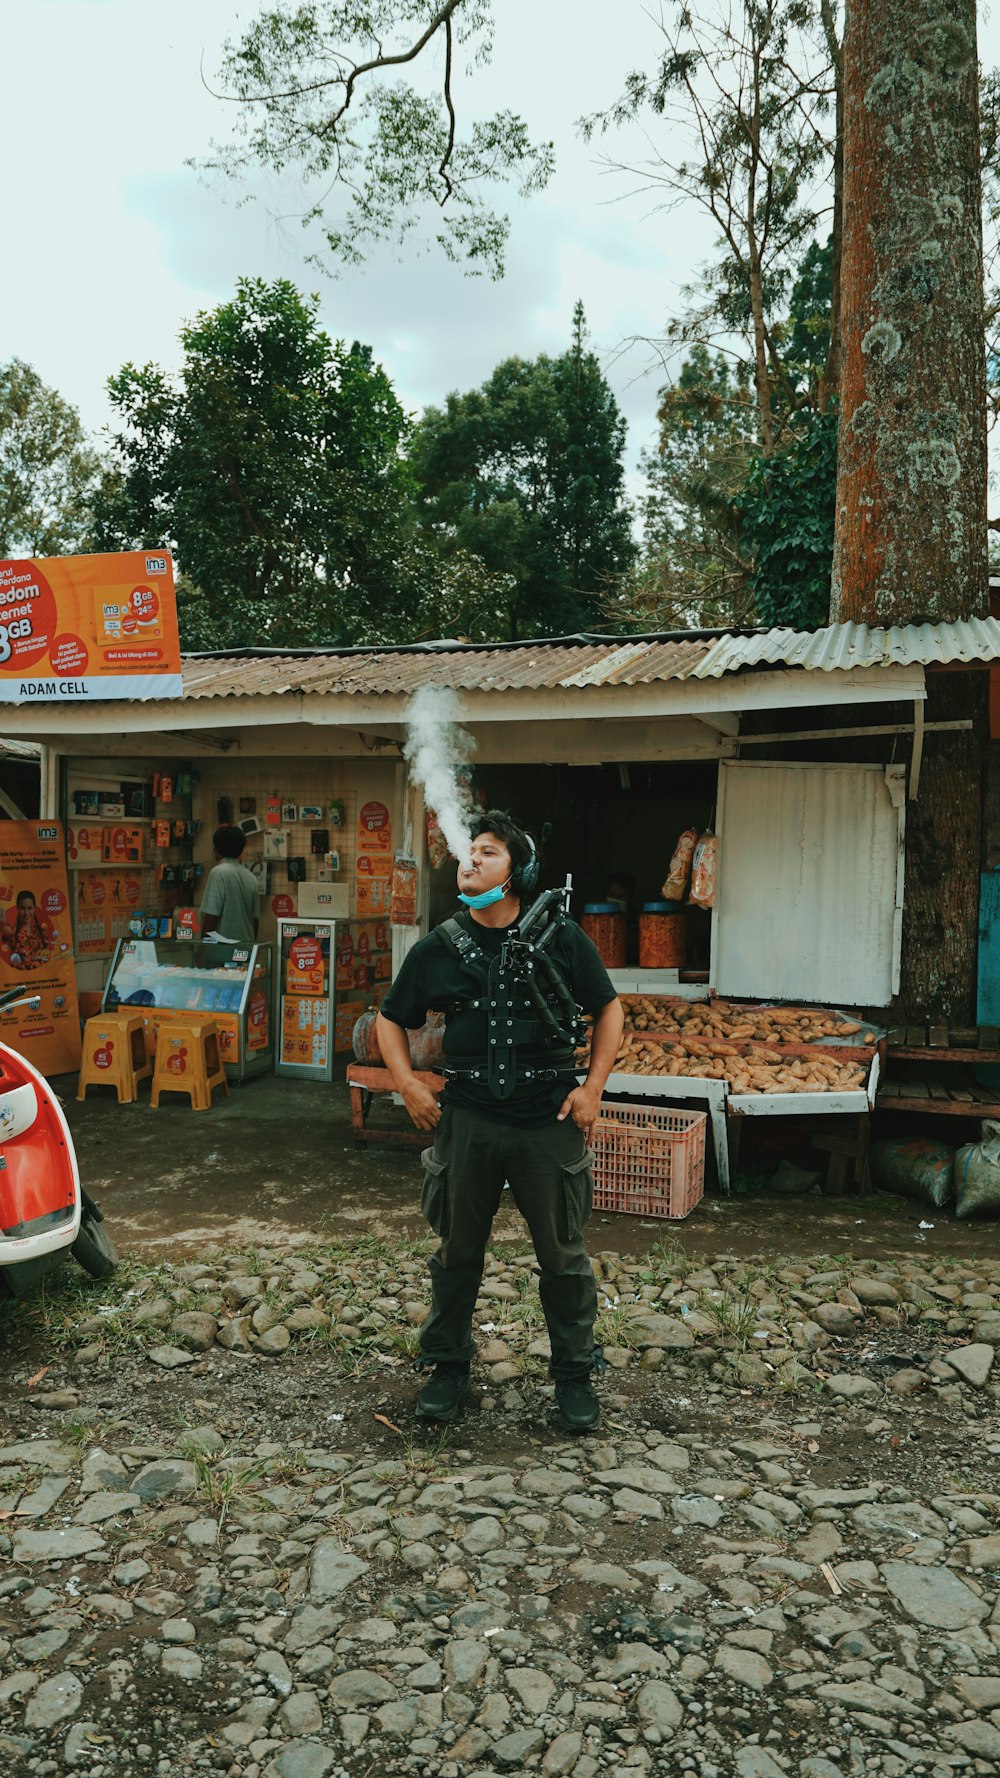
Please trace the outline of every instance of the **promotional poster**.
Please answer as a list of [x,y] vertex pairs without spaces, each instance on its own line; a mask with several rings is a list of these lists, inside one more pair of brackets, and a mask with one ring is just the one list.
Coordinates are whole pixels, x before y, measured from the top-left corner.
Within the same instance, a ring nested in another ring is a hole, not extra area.
[[0,701],[20,703],[179,697],[183,691],[172,560],[168,552],[137,552],[0,561]]
[[69,899],[61,823],[53,821],[5,821],[0,821],[0,989],[22,988],[26,997],[38,995],[40,1008],[16,1007],[0,1016],[0,1039],[21,1054],[45,1076],[76,1070],[80,1064],[81,1046]]

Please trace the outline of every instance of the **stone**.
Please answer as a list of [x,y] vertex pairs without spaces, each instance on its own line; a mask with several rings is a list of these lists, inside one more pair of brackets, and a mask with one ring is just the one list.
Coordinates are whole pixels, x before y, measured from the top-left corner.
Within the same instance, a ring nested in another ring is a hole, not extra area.
[[854,1294],[863,1306],[892,1306],[898,1304],[900,1300],[899,1292],[888,1281],[871,1278],[854,1278],[853,1283]]
[[63,1743],[62,1756],[64,1764],[70,1767],[84,1766],[90,1771],[103,1745],[112,1745],[112,1738],[94,1721],[79,1721],[72,1724]]
[[214,1345],[218,1329],[215,1316],[206,1312],[198,1311],[186,1311],[175,1317],[170,1326],[169,1331],[177,1345],[195,1352],[206,1352]]
[[649,1519],[662,1520],[664,1516],[663,1506],[659,1500],[651,1496],[626,1487],[617,1492],[613,1498],[614,1508],[618,1511]]
[[845,1304],[833,1302],[818,1303],[811,1311],[811,1319],[815,1322],[826,1332],[834,1334],[851,1333],[854,1329],[857,1319],[855,1312]]
[[69,1558],[80,1558],[105,1550],[104,1540],[99,1534],[85,1527],[70,1527],[47,1530],[18,1530],[13,1533],[13,1561],[18,1562],[48,1561]]
[[665,1735],[672,1734],[683,1721],[683,1708],[673,1688],[667,1682],[657,1679],[650,1679],[640,1689],[636,1698],[636,1708],[640,1722],[647,1726],[655,1728]]
[[564,1778],[574,1770],[583,1750],[583,1735],[576,1731],[567,1731],[556,1736],[547,1749],[541,1763],[541,1769],[547,1778]]
[[314,1692],[297,1688],[285,1700],[279,1712],[279,1718],[287,1733],[298,1738],[321,1733],[323,1728],[323,1713]]
[[323,1311],[311,1306],[303,1306],[292,1311],[285,1319],[283,1324],[291,1334],[324,1330],[330,1325],[330,1316]]
[[228,1278],[222,1290],[222,1295],[226,1304],[231,1307],[239,1307],[263,1297],[265,1293],[265,1280],[259,1276],[245,1276]]
[[[265,1768],[263,1778],[326,1778],[337,1763],[337,1756],[330,1748],[322,1746],[318,1741],[297,1739],[287,1743]],[[367,1731],[367,1718],[355,1719],[351,1721],[363,1720]],[[340,1728],[343,1734],[344,1725],[343,1721]]]
[[703,1526],[709,1528],[715,1527],[724,1516],[722,1505],[707,1495],[677,1496],[671,1503],[674,1517],[680,1524]]
[[1000,1709],[1000,1676],[956,1675],[952,1682],[959,1695],[968,1706],[977,1711]]
[[892,1560],[881,1564],[881,1574],[890,1592],[910,1618],[927,1627],[956,1630],[976,1624],[989,1615],[990,1606],[950,1569],[934,1565],[920,1565],[902,1560]]
[[983,1388],[988,1380],[996,1355],[994,1345],[982,1342],[947,1350],[946,1362],[963,1377],[972,1387]]
[[995,1761],[1000,1760],[1000,1728],[991,1722],[980,1720],[947,1725],[943,1732],[967,1751],[977,1756]]
[[310,1559],[308,1591],[311,1600],[323,1602],[339,1596],[363,1574],[367,1572],[368,1564],[344,1549],[334,1537],[323,1537],[313,1547]]
[[147,1356],[152,1363],[163,1369],[172,1370],[181,1368],[195,1362],[194,1353],[175,1345],[158,1345],[148,1349]]
[[764,1691],[775,1680],[773,1671],[763,1656],[751,1649],[725,1644],[718,1649],[715,1660],[716,1669],[725,1674],[737,1684],[758,1693]]
[[659,1313],[649,1313],[630,1317],[629,1329],[641,1336],[643,1344],[666,1350],[686,1349],[695,1346],[695,1335],[682,1319]]
[[144,1501],[153,1501],[171,1497],[184,1498],[194,1493],[197,1487],[197,1474],[194,1462],[178,1459],[161,1459],[146,1465],[136,1474],[130,1478],[130,1489]]
[[202,1658],[192,1648],[177,1646],[170,1646],[164,1649],[161,1659],[161,1670],[165,1675],[189,1682],[195,1682],[201,1678],[203,1670]]
[[616,1488],[629,1487],[642,1494],[659,1495],[676,1495],[679,1491],[679,1486],[668,1473],[658,1467],[630,1462],[612,1470],[603,1469],[595,1472],[591,1480]]
[[850,1711],[873,1711],[886,1715],[902,1714],[907,1715],[922,1714],[917,1704],[912,1700],[891,1692],[865,1679],[855,1679],[848,1682],[833,1681],[816,1687],[815,1695],[831,1703],[836,1703],[846,1707]]
[[832,1394],[840,1399],[849,1400],[877,1394],[880,1387],[872,1380],[852,1373],[840,1372],[827,1377],[825,1386]]
[[197,1638],[197,1633],[193,1624],[187,1618],[165,1619],[161,1625],[160,1634],[164,1641],[176,1644],[193,1644]]
[[130,1491],[122,1492],[96,1491],[85,1498],[75,1515],[76,1524],[91,1525],[101,1523],[108,1519],[132,1512],[142,1505],[139,1494]]
[[26,1729],[48,1731],[78,1711],[83,1695],[83,1686],[77,1675],[66,1670],[43,1680],[31,1696],[25,1709],[24,1722]]
[[216,1337],[216,1343],[226,1350],[249,1353],[251,1349],[249,1337],[253,1325],[250,1316],[236,1316],[222,1323]]
[[734,1778],[787,1778],[786,1772],[765,1749],[757,1745],[748,1744],[740,1748],[736,1753],[734,1765]]
[[516,1730],[502,1737],[494,1743],[492,1750],[493,1759],[504,1769],[521,1771],[527,1758],[545,1744],[545,1734],[538,1728],[526,1728]]
[[931,1386],[931,1379],[926,1372],[910,1367],[906,1367],[895,1372],[887,1379],[886,1386],[890,1393],[904,1397],[923,1392]]
[[396,1688],[382,1676],[366,1669],[351,1669],[338,1675],[330,1682],[329,1695],[333,1703],[350,1707],[361,1705],[378,1705],[395,1699],[397,1695]]
[[535,1667],[511,1668],[506,1675],[506,1681],[510,1688],[518,1697],[528,1713],[536,1717],[544,1715],[550,1707],[555,1690],[555,1684],[551,1677]]
[[255,1351],[264,1356],[276,1357],[284,1355],[291,1344],[291,1334],[283,1324],[276,1324],[252,1340]]
[[446,1644],[444,1652],[444,1672],[448,1684],[459,1689],[478,1686],[483,1678],[490,1653],[488,1644],[475,1638],[454,1638]]
[[968,1563],[971,1568],[978,1571],[1000,1569],[1000,1534],[995,1533],[982,1537],[969,1539],[968,1547]]
[[504,1542],[504,1530],[499,1521],[493,1518],[484,1517],[473,1522],[468,1531],[461,1539],[461,1547],[470,1555],[479,1555],[502,1546]]

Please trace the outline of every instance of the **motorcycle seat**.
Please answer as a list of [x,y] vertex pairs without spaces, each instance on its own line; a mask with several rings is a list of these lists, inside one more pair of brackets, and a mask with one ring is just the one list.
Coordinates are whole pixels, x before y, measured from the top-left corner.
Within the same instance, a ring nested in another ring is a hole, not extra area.
[[38,1101],[34,1086],[30,1082],[0,1094],[0,1144],[24,1133],[32,1127],[38,1114]]

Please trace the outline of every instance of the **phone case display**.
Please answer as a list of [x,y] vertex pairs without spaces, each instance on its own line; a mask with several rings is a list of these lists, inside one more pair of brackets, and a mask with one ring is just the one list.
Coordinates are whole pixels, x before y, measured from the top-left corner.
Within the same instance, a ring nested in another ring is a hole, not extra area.
[[[193,841],[200,824],[192,818],[192,797],[196,774],[184,767],[141,780],[104,780],[105,789],[92,785],[67,790],[74,814],[66,826],[67,862],[70,870],[74,923],[74,948],[78,957],[110,957],[119,941],[130,936],[163,936],[169,931],[177,905],[191,903],[201,868],[193,863]],[[143,927],[137,933],[131,919],[142,913]]]
[[219,941],[197,943],[158,938],[128,937],[117,944],[103,999],[103,1011],[132,1005],[141,1011],[149,1033],[162,1022],[191,1012],[211,1016],[219,1027],[222,1056],[229,1077],[239,1080],[271,1068],[273,1061],[271,1022],[271,946],[258,944],[249,949]]
[[372,919],[337,922],[335,968],[336,1012],[335,1047],[338,1052],[351,1051],[354,1022],[371,1006],[378,1006],[388,989],[392,976],[391,946],[392,942],[390,921],[386,916]]
[[334,971],[338,927],[333,920],[279,918],[277,946],[277,1034],[278,1054],[275,1072],[313,1079],[331,1080],[334,1051],[335,1000]]

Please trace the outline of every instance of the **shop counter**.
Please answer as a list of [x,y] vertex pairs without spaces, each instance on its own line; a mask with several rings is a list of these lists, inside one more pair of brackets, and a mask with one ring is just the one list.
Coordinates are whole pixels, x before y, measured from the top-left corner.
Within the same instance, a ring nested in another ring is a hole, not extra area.
[[271,1009],[271,945],[236,946],[226,942],[128,938],[118,941],[103,996],[101,1010],[114,1011],[131,1006],[143,1015],[150,1050],[154,1046],[156,1030],[162,1022],[194,1012],[212,1018],[219,1029],[221,1051],[228,1079],[239,1081],[274,1067]]

